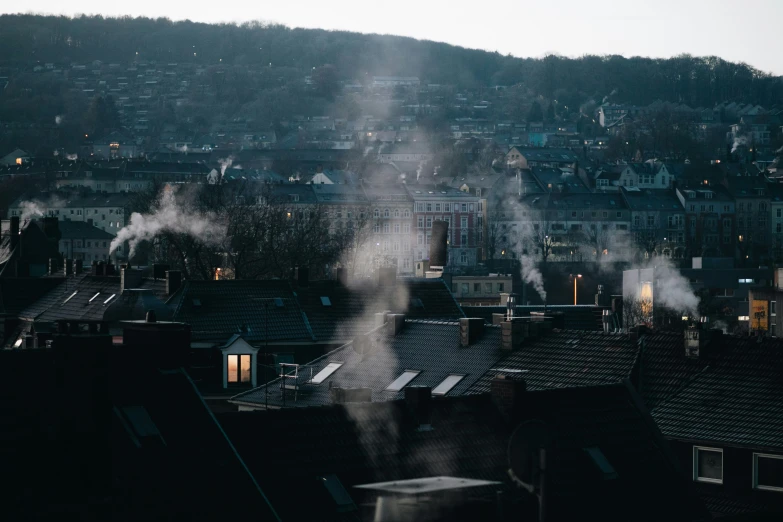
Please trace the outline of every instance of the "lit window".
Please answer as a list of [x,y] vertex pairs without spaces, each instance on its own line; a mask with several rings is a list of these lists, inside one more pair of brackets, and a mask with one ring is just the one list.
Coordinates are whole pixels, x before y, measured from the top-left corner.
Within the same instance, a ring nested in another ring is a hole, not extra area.
[[342,362],[334,362],[330,363],[315,375],[310,382],[313,384],[319,384],[332,375],[336,370],[340,368],[343,364]]
[[414,378],[420,374],[420,371],[412,370],[406,370],[385,389],[387,390],[396,392],[401,390],[411,382]]
[[705,482],[723,484],[723,453],[722,449],[702,447],[695,446],[693,460],[693,479],[698,482]]
[[230,354],[228,357],[228,383],[238,384],[239,383],[251,383],[251,355],[247,354],[240,355]]
[[455,387],[466,375],[456,375],[452,374],[447,377],[437,386],[432,390],[432,395],[437,395],[441,396],[445,395]]
[[749,316],[738,316],[738,321],[749,321]]
[[783,491],[783,455],[775,455],[754,453],[753,458],[753,485],[754,489],[770,490],[775,491]]

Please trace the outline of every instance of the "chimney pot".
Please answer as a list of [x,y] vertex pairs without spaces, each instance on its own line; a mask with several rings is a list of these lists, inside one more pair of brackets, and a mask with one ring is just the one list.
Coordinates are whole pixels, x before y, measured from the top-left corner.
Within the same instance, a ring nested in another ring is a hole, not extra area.
[[125,268],[121,270],[121,285],[120,292],[123,293],[127,290],[137,288],[141,285],[142,279],[142,271],[139,269],[133,269]]
[[379,313],[375,313],[375,326],[376,328],[382,326],[386,323],[388,312],[377,312]]
[[75,275],[80,275],[83,271],[83,260],[81,259],[77,259],[73,261],[74,265],[73,271]]

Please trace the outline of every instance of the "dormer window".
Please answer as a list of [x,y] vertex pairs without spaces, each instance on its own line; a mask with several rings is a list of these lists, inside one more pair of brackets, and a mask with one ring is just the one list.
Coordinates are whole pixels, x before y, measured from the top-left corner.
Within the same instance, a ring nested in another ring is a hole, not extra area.
[[258,348],[253,347],[239,335],[234,335],[225,346],[221,347],[223,362],[223,387],[226,388],[236,386],[256,386],[256,360]]
[[693,480],[699,482],[703,482],[719,484],[723,484],[723,450],[719,448],[713,448],[694,446],[693,461]]

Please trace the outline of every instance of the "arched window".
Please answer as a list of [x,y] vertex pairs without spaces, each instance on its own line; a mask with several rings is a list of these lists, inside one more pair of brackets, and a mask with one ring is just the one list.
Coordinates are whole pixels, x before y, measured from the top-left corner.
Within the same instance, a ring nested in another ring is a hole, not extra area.
[[374,211],[374,216],[375,218],[379,218],[380,217],[380,213],[379,209],[376,208]]
[[404,212],[404,216],[405,218],[409,218],[410,216],[410,211],[409,209],[405,209]]
[[384,211],[384,217],[386,218],[390,217],[390,211],[387,207]]
[[400,213],[399,209],[395,209],[394,212],[394,216],[395,218],[399,218],[400,217]]

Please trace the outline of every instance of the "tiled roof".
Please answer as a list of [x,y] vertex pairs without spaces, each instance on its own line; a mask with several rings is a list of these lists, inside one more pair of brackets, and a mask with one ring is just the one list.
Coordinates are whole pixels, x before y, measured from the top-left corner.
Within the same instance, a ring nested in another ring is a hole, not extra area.
[[[19,313],[19,317],[39,323],[54,322],[61,319],[104,320],[104,314],[121,295],[120,276],[95,276],[88,274],[84,274],[74,277],[56,279],[62,281],[58,286],[27,307]],[[161,280],[145,279],[139,287],[152,289],[156,294],[163,294],[165,282]]]
[[87,222],[73,221],[64,221],[59,221],[58,225],[61,235],[61,239],[81,239],[100,240],[111,241],[115,236]]
[[[571,331],[565,330],[552,332],[534,340],[526,338],[521,348],[500,359],[497,363],[497,367],[525,371],[524,376],[530,390],[538,390],[556,388],[589,386],[620,382],[631,377],[637,358],[637,345],[624,334],[605,334],[601,332]],[[485,375],[469,388],[468,393],[481,393],[489,391],[490,383],[496,372],[492,372]]]
[[177,299],[174,320],[191,324],[191,333],[193,341],[216,341],[223,342],[246,326],[248,330],[242,334],[249,343],[267,339],[271,341],[313,341],[313,335],[288,281],[221,280],[217,281],[187,281]]
[[653,409],[668,398],[672,396],[684,385],[705,368],[709,364],[705,358],[690,358],[685,356],[684,339],[682,332],[651,332],[644,336],[643,345],[640,356],[640,381],[637,387],[649,408]]
[[757,448],[769,448],[779,451],[783,449],[783,342],[779,339],[766,339],[759,341],[751,337],[720,336],[712,339],[702,352],[713,353],[706,367],[696,375],[674,396],[657,406],[653,411],[653,415],[666,437],[695,441],[702,441]]
[[[372,401],[388,401],[403,397],[404,392],[385,391],[386,387],[406,370],[414,370],[422,372],[410,383],[435,387],[450,374],[464,374],[464,378],[450,391],[448,395],[463,395],[474,382],[492,368],[500,355],[500,327],[486,326],[481,338],[469,347],[461,348],[459,323],[406,320],[403,330],[395,336],[388,335],[381,329],[372,331],[373,348],[363,356],[355,351],[353,343],[349,343],[299,368],[301,388],[295,402],[290,392],[283,398],[280,391],[279,379],[253,390],[234,396],[232,400],[248,404],[278,406],[302,407],[331,404],[330,387],[357,388],[372,388]],[[327,366],[331,362],[342,362],[343,366],[320,384],[302,384]]]
[[[470,493],[494,500],[499,489],[519,499],[516,510],[525,519],[537,519],[534,498],[511,484],[507,473],[509,440],[519,422],[535,419],[545,422],[550,432],[548,457],[549,483],[548,520],[598,520],[678,521],[705,520],[709,516],[678,469],[671,452],[632,388],[627,383],[605,386],[528,392],[521,415],[507,422],[497,410],[489,394],[432,400],[431,431],[419,431],[404,401],[380,403],[356,403],[308,409],[289,409],[223,414],[218,418],[241,455],[285,520],[292,512],[304,519],[315,518],[330,520],[317,502],[275,504],[277,499],[289,499],[294,491],[303,498],[312,499],[313,478],[334,473],[359,503],[361,492],[350,487],[364,483],[443,475],[501,481],[503,485]],[[615,479],[604,480],[584,448],[597,448],[617,474]]]

